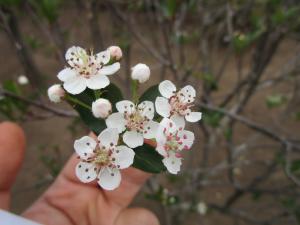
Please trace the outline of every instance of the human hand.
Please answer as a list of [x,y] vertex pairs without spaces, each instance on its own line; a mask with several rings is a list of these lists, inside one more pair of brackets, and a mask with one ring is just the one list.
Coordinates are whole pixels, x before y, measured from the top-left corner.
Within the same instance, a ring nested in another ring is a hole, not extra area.
[[[98,187],[96,183],[86,184],[81,183],[75,176],[74,169],[78,159],[73,155],[59,175],[56,180],[42,196],[31,206],[23,213],[23,216],[39,223],[50,225],[134,225],[138,225],[142,224],[149,225],[155,225],[160,224],[154,214],[148,210],[141,208],[127,208],[143,184],[151,175],[133,168],[129,168],[122,171],[122,181],[120,186],[114,191],[106,191]],[[23,160],[25,145],[25,136],[21,128],[12,123],[6,122],[0,124],[0,209],[9,210],[10,198],[10,191]]]

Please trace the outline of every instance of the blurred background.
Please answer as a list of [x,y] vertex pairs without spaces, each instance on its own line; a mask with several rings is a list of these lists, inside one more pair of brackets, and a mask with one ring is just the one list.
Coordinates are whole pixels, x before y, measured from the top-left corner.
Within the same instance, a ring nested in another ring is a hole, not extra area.
[[133,204],[146,207],[154,211],[164,225],[260,224],[265,225],[277,224],[284,225],[300,224],[300,42],[300,2],[296,0],[137,0],[130,1],[110,0],[0,0],[0,119],[16,121],[25,129],[28,140],[25,164],[14,188],[13,211],[20,213],[41,194],[53,181],[66,161],[73,151],[72,147],[74,139],[87,134],[87,130],[66,104],[52,104],[46,97],[47,86],[58,82],[56,75],[65,65],[64,53],[69,46],[76,45],[99,52],[112,45],[118,45],[123,49],[122,69],[113,79],[129,98],[130,68],[140,62],[148,64],[151,69],[151,80],[142,86],[143,90],[165,79],[171,79],[178,87],[190,83],[197,89],[197,103],[194,107],[204,113],[202,121],[190,127],[196,134],[197,139],[192,150],[185,155],[182,172],[177,177],[166,174],[154,175],[147,183]]

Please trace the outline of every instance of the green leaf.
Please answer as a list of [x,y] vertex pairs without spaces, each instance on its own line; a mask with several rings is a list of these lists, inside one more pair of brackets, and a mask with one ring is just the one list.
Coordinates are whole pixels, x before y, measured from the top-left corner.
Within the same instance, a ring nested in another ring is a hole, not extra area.
[[177,10],[178,5],[176,0],[165,0],[167,1],[163,1],[161,5],[162,11],[165,17],[171,19],[175,14]]
[[294,115],[294,118],[298,121],[300,121],[300,112],[296,112]]
[[217,81],[213,75],[209,73],[205,73],[200,75],[202,76],[201,77],[205,83],[211,90],[216,91],[218,89],[218,85]]
[[150,101],[155,102],[156,97],[161,96],[161,95],[158,89],[158,85],[153,85],[155,86],[152,86],[145,91],[140,98],[139,101],[140,102],[147,100]]
[[21,2],[21,0],[0,0],[0,5],[3,6],[18,6]]
[[[23,95],[22,91],[20,87],[17,83],[12,80],[8,80],[3,83],[3,89],[15,94],[21,96]],[[7,97],[6,98],[10,103],[7,104],[11,104],[12,109],[17,109],[21,111],[19,112],[25,112],[29,106],[24,103],[25,102],[20,101]]]
[[124,99],[121,91],[117,86],[111,83],[109,86],[103,89],[101,89],[102,93],[101,98],[103,98],[107,99],[112,103],[113,107],[113,112],[117,111],[116,110],[115,104],[120,101]]
[[133,162],[133,167],[137,168],[146,172],[153,173],[159,173],[166,170],[162,162],[163,157],[151,146],[147,144],[143,144],[145,145],[138,147],[134,149],[135,153],[134,164]]
[[[94,117],[90,109],[88,109],[79,104],[74,103],[70,101],[68,101],[71,105],[79,114],[84,123],[88,126],[88,128],[92,131],[97,135],[103,130],[106,128],[105,120],[97,118]],[[103,98],[107,99],[112,103],[113,107],[113,112],[116,112],[115,103],[122,100],[123,98],[122,94],[120,90],[116,85],[112,84],[109,85],[109,86],[101,90],[102,93],[101,98]],[[86,89],[85,91],[80,94],[76,95],[71,95],[71,97],[76,99],[91,107],[92,103],[92,102],[96,100],[95,96],[94,91],[90,89]]]
[[294,160],[291,165],[291,171],[294,173],[299,173],[300,171],[300,160]]
[[30,2],[34,7],[40,16],[44,17],[51,23],[55,21],[58,17],[58,12],[62,1],[60,0],[30,0]]
[[268,108],[271,108],[278,107],[284,104],[286,101],[287,100],[285,96],[281,94],[275,94],[267,96],[266,100],[266,104]]
[[226,139],[226,140],[230,140],[232,137],[232,129],[228,127],[228,129],[227,127],[224,131],[224,135]]
[[204,123],[209,125],[213,127],[218,127],[221,119],[222,119],[223,115],[221,112],[217,112],[209,110],[202,110],[204,116],[203,117],[203,121]]

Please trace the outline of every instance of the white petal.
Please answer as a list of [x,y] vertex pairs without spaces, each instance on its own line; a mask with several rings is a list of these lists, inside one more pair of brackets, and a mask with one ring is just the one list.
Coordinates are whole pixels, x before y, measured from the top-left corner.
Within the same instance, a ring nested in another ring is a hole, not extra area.
[[159,123],[151,120],[152,121],[149,121],[146,125],[145,123],[144,130],[143,134],[144,138],[149,139],[155,138],[155,136],[156,136],[159,125]]
[[66,81],[63,86],[64,88],[67,92],[76,95],[74,94],[78,94],[82,92],[86,89],[86,82],[85,78],[84,78],[80,76],[77,76],[73,78]]
[[104,75],[95,75],[91,76],[88,80],[87,78],[86,81],[87,87],[94,90],[101,89],[109,85],[110,83],[109,79]]
[[116,160],[112,163],[117,166],[118,169],[123,169],[127,168],[133,164],[134,156],[135,156],[135,152],[131,149],[126,146],[122,145],[124,146],[117,146],[115,151],[112,154],[112,159]]
[[96,55],[97,61],[101,63],[106,64],[110,61],[110,52],[109,50],[105,50],[105,51],[100,52],[97,54]]
[[78,178],[81,182],[86,183],[93,181],[97,176],[97,170],[94,164],[89,163],[85,162],[79,162],[76,167],[75,169],[75,173]]
[[170,134],[175,134],[176,131],[177,133],[177,128],[174,122],[171,120],[167,118],[164,118],[159,124],[156,134],[155,138],[157,143],[157,145],[161,145],[163,146],[166,142],[166,136],[168,136]]
[[163,97],[169,98],[174,95],[176,91],[176,87],[171,81],[167,80],[164,81],[159,84],[159,91]]
[[163,156],[166,156],[167,154],[166,149],[165,151],[164,144],[162,143],[157,143],[156,150],[157,152]]
[[143,135],[135,131],[126,131],[123,136],[123,140],[125,144],[126,143],[130,148],[134,148],[140,146],[142,146],[144,142],[144,140]]
[[152,120],[154,116],[154,104],[150,101],[145,101],[141,102],[138,106],[138,109],[141,113],[142,116],[146,116],[147,118]]
[[135,112],[135,104],[132,102],[127,100],[124,100],[117,102],[116,105],[117,110],[121,113],[126,113],[133,114],[131,113]]
[[116,188],[120,185],[121,181],[121,175],[119,170],[111,168],[105,167],[103,168],[102,168],[98,176],[99,180],[98,183],[103,189],[108,190],[112,190]]
[[175,156],[175,153],[171,152],[169,152],[169,157],[165,157],[163,160],[163,163],[166,167],[169,172],[173,174],[177,174],[180,170],[180,168],[182,163],[182,159]]
[[106,120],[106,124],[108,128],[117,128],[119,133],[123,132],[125,130],[126,120],[124,119],[124,115],[121,113],[114,113],[110,115]]
[[182,148],[180,149],[184,149],[186,150],[190,149],[194,141],[195,137],[194,138],[194,133],[190,131],[184,130],[183,131],[179,131],[178,134],[179,139],[180,137],[180,141],[183,143],[181,144]]
[[75,71],[70,68],[66,68],[62,70],[58,73],[58,75],[57,76],[59,80],[64,81],[66,81],[70,79],[75,77],[77,75],[76,71]]
[[168,101],[169,100],[163,97],[157,97],[155,101],[155,104],[156,112],[163,117],[169,117],[170,115],[171,107]]
[[65,56],[66,60],[71,67],[74,67],[76,65],[81,65],[85,62],[83,62],[83,58],[87,58],[88,57],[86,52],[83,48],[76,46],[72,46],[74,47],[69,48],[66,53]]
[[184,117],[176,114],[176,115],[171,116],[170,119],[175,123],[177,128],[180,129],[184,129],[185,125],[185,122]]
[[186,86],[179,91],[180,95],[179,96],[182,102],[189,103],[190,103],[194,102],[196,94],[196,92],[194,88],[190,85],[188,85]]
[[175,123],[175,122],[170,119],[166,118],[165,118],[160,122],[158,130],[158,133],[161,133],[161,129],[163,132],[164,130],[168,133],[172,133],[173,134],[178,131],[177,127]]
[[80,158],[84,159],[88,159],[93,153],[93,151],[96,147],[96,141],[92,138],[88,136],[85,136],[79,139],[74,142],[74,148],[76,152],[80,157]]
[[191,112],[189,113],[185,116],[185,119],[190,122],[196,122],[200,120],[201,120],[202,116],[202,113],[200,112]]
[[104,66],[100,69],[98,73],[102,75],[111,75],[117,72],[120,68],[120,64],[121,63],[117,62],[111,65]]
[[119,133],[117,128],[107,128],[101,132],[98,137],[98,139],[100,142],[101,146],[108,147],[116,146],[118,143],[119,137]]
[[166,142],[166,136],[165,131],[164,133],[165,128],[159,125],[157,130],[155,138],[157,143],[157,146],[164,146]]

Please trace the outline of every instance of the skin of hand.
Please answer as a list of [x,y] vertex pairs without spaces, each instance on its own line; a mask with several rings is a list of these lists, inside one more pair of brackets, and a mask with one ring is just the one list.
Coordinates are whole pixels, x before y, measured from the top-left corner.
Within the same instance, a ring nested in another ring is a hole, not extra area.
[[[74,170],[78,160],[74,154],[69,160],[55,181],[41,197],[31,206],[24,212],[22,216],[45,225],[141,225],[160,225],[156,216],[148,210],[143,208],[127,208],[144,183],[151,175],[133,168],[129,168],[122,171],[122,179],[120,187],[112,191],[106,191],[98,187],[97,183],[84,184],[79,181],[75,176]],[[25,136],[23,131],[20,127],[13,123],[7,122],[0,123],[0,209],[9,210],[10,200],[10,191],[22,163],[25,150]]]

